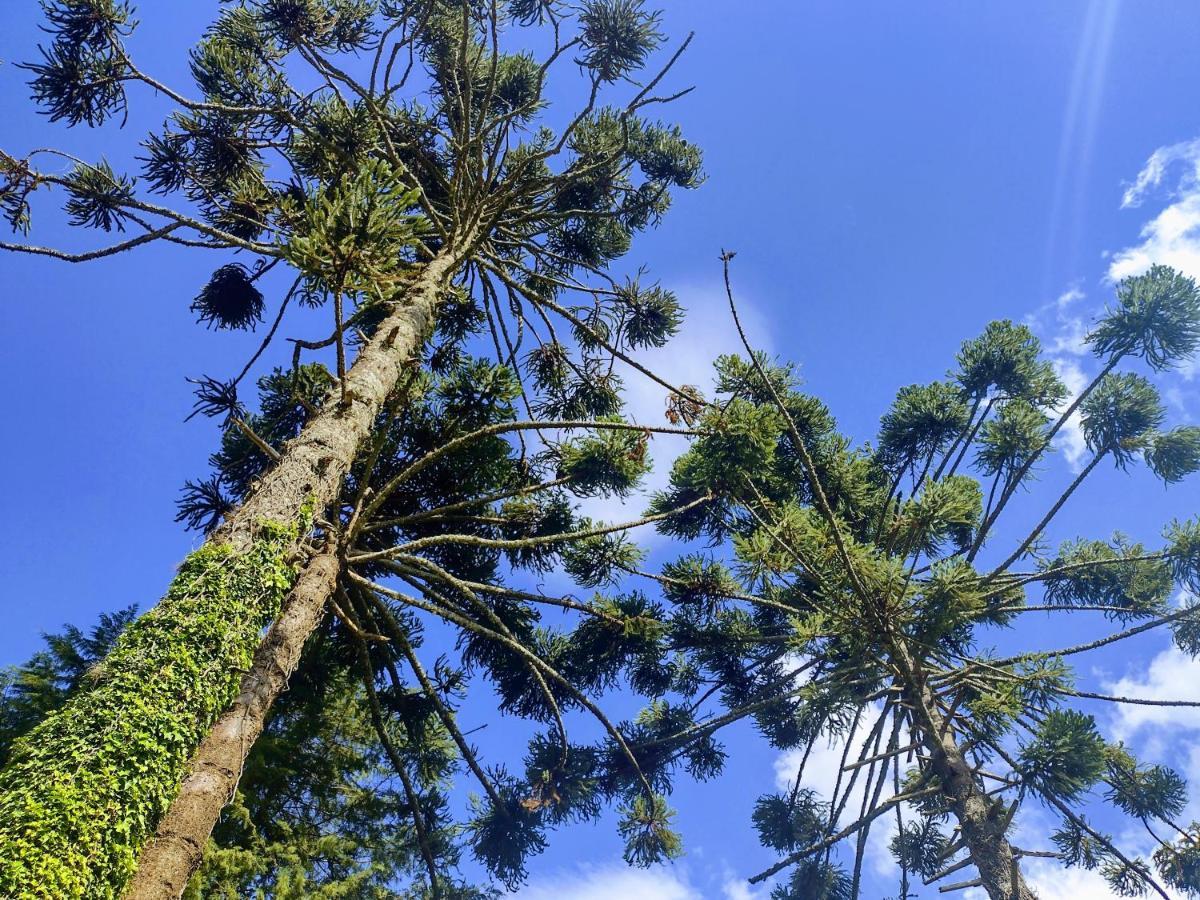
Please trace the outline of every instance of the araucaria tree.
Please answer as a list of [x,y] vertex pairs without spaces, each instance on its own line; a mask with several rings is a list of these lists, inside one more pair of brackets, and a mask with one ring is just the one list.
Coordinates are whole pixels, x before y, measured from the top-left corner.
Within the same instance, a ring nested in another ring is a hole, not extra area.
[[[260,680],[278,683],[290,666],[274,636],[281,623],[322,617],[302,589],[313,573],[333,592],[332,611],[306,646],[290,691],[270,709],[253,677],[200,746],[185,784],[141,856],[126,898],[179,896],[388,897],[406,881],[409,895],[465,899],[489,892],[462,885],[454,872],[464,845],[501,880],[512,883],[522,877],[524,857],[545,845],[544,829],[568,818],[595,816],[608,799],[640,808],[663,807],[621,736],[596,705],[620,672],[632,671],[638,684],[661,692],[671,686],[676,670],[638,599],[598,594],[589,601],[512,588],[511,570],[562,567],[585,587],[595,587],[612,565],[634,558],[622,532],[646,521],[600,526],[573,513],[573,497],[627,494],[646,470],[647,429],[613,420],[581,423],[518,418],[519,384],[513,370],[464,356],[441,374],[418,373],[392,403],[353,470],[333,521],[324,520],[312,560],[286,603],[310,607],[304,615],[280,615],[255,659]],[[264,448],[280,447],[329,397],[330,373],[311,363],[298,373],[275,372],[262,378],[260,410],[228,427],[212,461],[221,485],[236,501],[272,462]],[[42,718],[95,680],[93,668],[131,617],[128,611],[103,620],[90,639],[71,629],[13,675],[0,694],[0,758]],[[494,688],[504,712],[530,719],[534,738],[526,773],[512,776],[488,762],[498,748],[475,748],[457,711],[466,694]],[[576,710],[596,716],[608,732],[610,753],[620,763],[607,771],[587,748],[565,752],[568,718]],[[189,523],[208,530],[216,526],[209,480],[190,484],[180,510]],[[636,820],[623,826],[646,862],[670,852],[669,830],[644,837]],[[452,777],[461,772],[484,799],[463,818],[450,800]],[[537,454],[512,437],[537,432],[544,436]],[[297,374],[305,393],[294,394]]]
[[[361,697],[361,683],[337,663],[337,645],[326,628],[309,645],[304,663],[291,679],[290,689],[275,705],[267,732],[249,754],[237,791],[205,854],[204,863],[185,896],[189,898],[254,896],[255,892],[281,900],[320,896],[382,899],[405,872],[421,865],[407,798],[384,758]],[[134,611],[104,616],[88,634],[73,627],[46,637],[46,647],[25,663],[0,674],[0,759],[7,755],[14,740],[88,684],[88,671],[100,662]],[[426,781],[436,781],[453,763],[453,754],[430,739],[420,757]],[[454,845],[437,834],[446,881],[451,879]]]
[[[672,633],[693,636],[698,668],[721,686],[729,714],[714,714],[680,733],[676,747],[751,713],[768,739],[803,759],[792,790],[760,798],[753,818],[764,843],[783,858],[752,881],[787,872],[775,898],[852,898],[860,895],[864,854],[871,829],[892,826],[901,897],[911,897],[915,878],[944,890],[978,886],[994,900],[1032,900],[1021,862],[1032,855],[1100,871],[1120,896],[1200,892],[1200,825],[1179,820],[1187,799],[1183,777],[1166,767],[1137,761],[1127,747],[1106,738],[1088,707],[1102,704],[1198,705],[1190,702],[1105,695],[1076,687],[1072,671],[1089,652],[1166,628],[1186,654],[1200,653],[1200,521],[1171,522],[1159,546],[1094,534],[1050,548],[1044,540],[1062,507],[1102,463],[1124,469],[1143,462],[1170,487],[1200,468],[1200,427],[1163,428],[1166,412],[1152,383],[1129,365],[1167,370],[1200,348],[1200,288],[1164,266],[1118,284],[1115,303],[1087,335],[1101,374],[1071,398],[1026,327],[1001,320],[964,345],[948,380],[903,388],[883,418],[877,443],[854,449],[821,401],[798,391],[791,371],[755,355],[721,360],[718,398],[685,409],[702,434],[674,467],[671,489],[657,501],[670,509],[711,491],[716,500],[658,526],[681,538],[732,542],[734,569],[701,555],[685,556],[658,576],[677,609]],[[1033,477],[1075,415],[1089,454],[1062,496],[1044,496]],[[837,738],[846,743],[835,783],[812,790],[801,781],[815,744]],[[1139,858],[1096,821],[1097,805],[1110,817],[1124,812],[1152,841],[1152,859]],[[1043,834],[1018,834],[1022,807],[1036,804],[1057,823]],[[1027,628],[1031,617],[1053,616],[1055,636],[1091,629],[1097,637],[1073,644]],[[1031,522],[1017,522],[1039,500],[1041,508]]]
[[[308,398],[303,427],[278,448],[258,434],[238,403],[238,378],[201,380],[200,409],[223,417],[270,461],[227,507],[220,483],[209,482],[194,496],[221,515],[208,542],[185,561],[163,600],[123,633],[90,685],[18,740],[0,777],[0,892],[10,896],[103,897],[122,893],[140,851],[176,792],[190,757],[241,687],[246,710],[269,705],[281,679],[265,677],[259,666],[293,665],[333,583],[333,568],[297,570],[313,535],[332,536],[351,467],[385,415],[395,416],[424,345],[452,308],[472,311],[489,324],[499,365],[519,362],[540,398],[540,414],[579,422],[614,415],[620,406],[611,354],[666,338],[678,315],[669,293],[605,275],[607,265],[627,252],[632,234],[658,221],[674,187],[691,187],[699,179],[699,154],[674,129],[645,118],[665,97],[658,88],[681,46],[656,73],[638,74],[662,43],[657,17],[636,0],[591,0],[575,7],[549,0],[480,3],[457,0],[255,0],[226,4],[190,59],[196,94],[172,89],[138,68],[124,46],[136,23],[131,5],[117,0],[47,0],[43,5],[51,38],[39,61],[27,65],[35,98],[53,120],[97,126],[125,115],[128,89],[145,88],[169,97],[179,109],[143,143],[137,176],[53,150],[0,155],[0,205],[15,231],[29,232],[32,203],[44,192],[61,191],[67,216],[78,226],[131,235],[95,251],[74,254],[22,242],[4,242],[1,248],[80,262],[162,241],[215,252],[223,261],[193,304],[201,320],[217,327],[253,326],[262,313],[267,272],[293,270],[275,325],[291,301],[325,306],[331,317],[328,339],[296,342],[296,352],[332,347],[335,373],[319,405]],[[547,79],[576,63],[582,75],[577,107],[546,117]],[[544,55],[502,50],[511,31],[536,29]],[[274,621],[277,655],[265,660],[254,657],[264,628],[282,608],[298,618]],[[295,581],[303,604],[283,603]],[[568,297],[586,287],[582,306]]]

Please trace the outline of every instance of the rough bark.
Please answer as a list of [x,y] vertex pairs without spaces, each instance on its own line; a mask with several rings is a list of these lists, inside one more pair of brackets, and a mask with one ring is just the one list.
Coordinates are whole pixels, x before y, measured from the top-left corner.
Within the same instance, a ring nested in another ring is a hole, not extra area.
[[126,900],[162,900],[180,897],[201,862],[206,843],[224,807],[234,795],[247,755],[263,730],[269,711],[298,664],[304,644],[320,622],[327,600],[335,586],[340,565],[334,553],[322,553],[310,560],[283,605],[282,609],[256,652],[252,666],[243,679],[239,696],[217,721],[192,758],[178,794],[140,856],[137,871],[125,895]]
[[[269,550],[281,561],[289,551],[270,542],[282,526],[294,528],[312,509],[320,510],[337,499],[345,476],[387,398],[432,330],[439,301],[465,253],[460,245],[443,250],[417,273],[407,292],[347,372],[344,404],[339,390],[294,440],[285,445],[278,461],[203,548],[192,555],[166,597],[124,633],[99,689],[83,691],[28,734],[0,776],[0,897],[111,898],[120,897],[133,875],[137,856],[174,796],[194,751],[239,690],[237,668],[248,668],[262,632],[278,610],[280,575],[265,587],[254,584],[252,559]],[[175,619],[187,622],[201,637],[181,651],[172,640]],[[237,621],[226,625],[228,609],[236,609]]]
[[1004,804],[986,795],[958,745],[955,735],[939,711],[932,693],[920,672],[907,654],[900,654],[900,667],[906,677],[905,694],[911,706],[921,738],[929,753],[929,767],[938,780],[960,829],[963,841],[973,863],[979,871],[981,885],[991,900],[1037,900],[1037,896],[1028,886],[1019,865],[1019,858],[1007,838],[1006,808]]
[[236,550],[252,541],[258,524],[264,521],[293,522],[311,498],[319,508],[336,500],[344,478],[360,447],[374,426],[374,420],[407,365],[432,330],[438,303],[457,264],[456,253],[446,250],[426,265],[404,301],[380,326],[374,338],[365,346],[346,376],[346,403],[331,399],[294,440],[287,443],[278,462],[255,487],[251,494],[214,534],[212,540],[231,543]]

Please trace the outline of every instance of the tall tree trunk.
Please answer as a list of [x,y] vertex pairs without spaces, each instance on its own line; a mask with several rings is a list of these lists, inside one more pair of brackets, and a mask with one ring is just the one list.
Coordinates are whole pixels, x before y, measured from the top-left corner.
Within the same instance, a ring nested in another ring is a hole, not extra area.
[[375,418],[407,366],[432,331],[438,304],[457,265],[456,253],[446,249],[424,267],[405,302],[385,319],[346,375],[346,404],[336,402],[337,390],[321,412],[312,419],[297,438],[287,444],[280,460],[264,477],[243,504],[213,535],[213,541],[226,541],[238,549],[251,543],[260,522],[292,522],[302,515],[303,506],[315,499],[318,509],[334,501],[340,493],[343,481],[361,445],[373,430]]
[[294,579],[292,563],[308,515],[336,500],[351,464],[383,404],[433,327],[438,303],[464,255],[461,245],[444,249],[417,274],[404,301],[386,318],[346,376],[346,403],[337,402],[337,393],[282,452],[281,458],[206,544],[187,558],[162,601],[126,630],[87,688],[22,738],[0,776],[0,896],[12,900],[31,898],[118,898],[135,871],[137,856],[176,793],[191,756],[239,690],[242,672],[248,671],[265,627],[276,614]]
[[258,650],[251,668],[243,678],[240,694],[218,720],[194,754],[178,794],[139,858],[136,874],[125,895],[126,900],[178,900],[201,861],[209,837],[225,805],[232,799],[247,756],[263,730],[269,711],[298,664],[304,644],[321,621],[327,600],[335,588],[340,565],[334,553],[322,553],[313,558],[302,572]]
[[908,684],[903,686],[912,710],[921,739],[929,753],[929,768],[937,778],[961,831],[962,839],[980,876],[981,884],[991,900],[1038,900],[1036,895],[1028,886],[1019,867],[1019,859],[1007,837],[1006,806],[1001,802],[987,796],[978,783],[970,765],[958,745],[956,737],[941,713],[920,669],[906,652],[894,654]]

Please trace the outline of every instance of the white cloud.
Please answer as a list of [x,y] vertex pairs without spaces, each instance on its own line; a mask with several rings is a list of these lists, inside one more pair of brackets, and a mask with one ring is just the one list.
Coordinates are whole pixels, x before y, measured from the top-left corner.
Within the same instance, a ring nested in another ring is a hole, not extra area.
[[[1112,254],[1107,276],[1114,281],[1143,272],[1153,264],[1167,264],[1193,278],[1200,278],[1200,139],[1160,148],[1153,153],[1133,183],[1124,193],[1121,206],[1125,208],[1139,207],[1149,198],[1161,193],[1170,201],[1161,211],[1142,226],[1138,243]],[[1180,367],[1180,372],[1187,381],[1200,376],[1200,356],[1195,356]],[[1179,173],[1173,184],[1168,181],[1168,175]]]
[[[1021,870],[1028,884],[1040,900],[1113,900],[1117,897],[1099,872],[1067,867],[1054,860],[1027,856],[1021,863]],[[1049,833],[1057,827],[1057,819],[1043,808],[1027,803],[1018,814],[1012,837],[1013,845],[1029,849],[1046,850],[1053,849],[1048,839]],[[1146,835],[1139,831],[1117,836],[1117,843],[1130,855],[1145,858],[1154,846],[1146,841]],[[987,894],[980,888],[971,888],[962,894],[962,900],[987,900]],[[1169,900],[1186,900],[1185,896],[1168,888],[1166,892]],[[964,880],[971,876],[962,874]],[[1150,892],[1147,896],[1159,896]]]
[[[1141,759],[1150,762],[1164,762],[1185,769],[1191,782],[1200,776],[1200,747],[1196,747],[1196,731],[1200,731],[1200,709],[1115,704],[1108,706],[1110,727],[1105,730],[1115,738],[1126,742]],[[1200,700],[1200,661],[1190,659],[1173,647],[1154,656],[1144,670],[1131,672],[1120,678],[1102,680],[1102,690],[1108,694],[1148,699]],[[1028,881],[1040,900],[1107,900],[1116,897],[1099,872],[1066,867],[1052,860],[1028,857],[1021,865]],[[1013,835],[1014,844],[1031,849],[1049,849],[1047,835],[1055,826],[1054,818],[1041,808],[1027,804],[1019,813]],[[1118,836],[1118,844],[1133,855],[1146,857],[1155,845],[1139,829]],[[975,890],[964,895],[964,900],[987,900],[982,892]],[[1168,889],[1166,894],[1173,900],[1183,900],[1183,895]]]
[[[1200,792],[1195,789],[1200,779],[1200,707],[1175,707],[1132,704],[1110,704],[1110,730],[1114,738],[1125,742],[1144,761],[1172,766],[1186,776],[1191,787],[1189,803],[1181,818],[1187,821],[1200,819]],[[1103,680],[1103,690],[1108,694],[1139,699],[1200,702],[1200,658],[1192,658],[1173,645],[1154,655],[1144,669],[1127,672],[1122,678]],[[1179,606],[1187,600],[1187,592],[1181,592],[1175,602]]]
[[[1120,206],[1124,209],[1140,208],[1156,197],[1166,204],[1141,225],[1138,242],[1106,255],[1108,262],[1106,277],[1110,283],[1139,274],[1155,264],[1165,264],[1200,280],[1200,139],[1163,147],[1153,152],[1132,183],[1125,188]],[[1090,357],[1084,342],[1090,317],[1081,313],[1080,306],[1086,295],[1077,283],[1029,316],[1026,321],[1042,338],[1047,354],[1071,392],[1068,404],[1089,381],[1082,363]],[[1056,443],[1073,471],[1080,471],[1086,452],[1077,415],[1061,431]],[[1188,398],[1193,392],[1181,388],[1174,375],[1159,379],[1165,398],[1186,422],[1192,419]],[[1178,377],[1187,382],[1200,378],[1200,353],[1178,365]]]
[[[1116,897],[1100,873],[1076,868],[1067,868],[1042,859],[1026,859],[1021,869],[1029,885],[1040,900],[1111,900]],[[963,900],[986,900],[986,894],[981,888],[973,888],[964,893]]]
[[[828,739],[819,739],[808,756],[800,783],[802,787],[813,790],[824,800],[830,800],[830,793],[837,780],[847,743],[852,745],[847,760],[848,764],[856,760],[882,708],[880,703],[873,703],[866,710],[857,727],[848,734]],[[888,846],[897,829],[895,814],[890,813],[874,823],[868,839],[865,860],[876,874],[887,877],[898,871]],[[779,754],[774,763],[777,789],[789,792],[794,785],[803,754],[803,750],[795,749]],[[865,770],[861,770],[838,822],[843,827],[856,820],[861,810],[866,779]],[[891,796],[890,781],[880,798],[885,801]],[[843,773],[842,785],[844,789],[853,772]],[[911,820],[914,812],[906,806],[905,818]]]
[[522,900],[611,900],[614,896],[626,900],[703,900],[702,894],[689,883],[685,873],[680,869],[659,867],[646,870],[633,869],[622,865],[594,866],[579,866],[573,872],[564,872],[543,878],[536,878],[512,894]]
[[1086,355],[1088,351],[1084,342],[1087,332],[1087,325],[1078,307],[1079,302],[1086,299],[1086,294],[1076,283],[1058,296],[1053,303],[1045,307],[1032,317],[1034,326],[1046,327],[1043,319],[1051,306],[1054,320],[1050,328],[1047,350],[1057,356],[1077,357]]
[[1024,869],[1027,878],[1040,900],[1109,900],[1116,896],[1099,872],[1075,868],[1067,868],[1039,859],[1026,861]]
[[1114,254],[1109,266],[1108,277],[1115,281],[1143,272],[1154,264],[1166,264],[1193,277],[1200,273],[1200,185],[1193,185],[1189,192],[1177,199],[1144,225],[1140,231],[1141,243],[1126,248]]
[[722,888],[725,900],[767,900],[770,892],[770,887],[755,888],[744,879],[729,875],[723,884]]
[[[1088,357],[1088,350],[1084,342],[1088,329],[1087,322],[1080,306],[1087,296],[1078,284],[1073,284],[1053,301],[1044,305],[1026,318],[1026,324],[1039,334],[1047,356],[1069,392],[1057,411],[1061,413],[1078,397],[1090,380],[1080,362]],[[1081,471],[1087,450],[1080,425],[1080,416],[1077,411],[1068,420],[1055,438],[1054,446],[1061,451],[1070,468],[1075,472]]]
[[1200,139],[1162,147],[1154,151],[1132,185],[1127,188],[1122,197],[1121,208],[1137,207],[1141,205],[1148,192],[1160,186],[1169,168],[1176,162],[1185,162],[1194,165],[1200,158]]
[[[881,711],[881,703],[875,702],[866,708],[856,728],[844,735],[818,739],[808,756],[801,781],[801,786],[815,791],[827,801],[834,784],[838,781],[838,774],[847,743],[852,744],[847,763],[855,760]],[[800,748],[785,751],[777,757],[774,764],[777,788],[782,791],[791,791],[804,754]],[[855,787],[857,797],[852,796],[846,805],[846,811],[857,810],[862,798],[861,786],[865,779],[860,775]],[[851,773],[847,773],[842,780],[843,787]]]
[[[1115,900],[1118,896],[1112,890],[1099,872],[1060,866],[1043,859],[1029,859],[1023,864],[1028,881],[1040,900]],[[1171,900],[1186,900],[1185,895],[1167,887],[1166,894]],[[1158,896],[1149,892],[1147,896]]]
[[[1179,700],[1200,702],[1200,659],[1193,659],[1174,646],[1155,655],[1144,672],[1129,675],[1105,684],[1105,690],[1113,695],[1152,700]],[[1200,708],[1115,704],[1113,728],[1115,737],[1128,741],[1137,736],[1152,737],[1154,729],[1168,729],[1175,732],[1200,730]]]
[[[1088,451],[1082,430],[1080,412],[1076,411],[1068,419],[1055,438],[1054,444],[1063,454],[1072,471],[1079,472],[1082,468],[1084,458]],[[1077,360],[1061,356],[1053,356],[1051,361],[1058,376],[1068,390],[1068,395],[1056,412],[1062,413],[1079,395],[1090,381]]]

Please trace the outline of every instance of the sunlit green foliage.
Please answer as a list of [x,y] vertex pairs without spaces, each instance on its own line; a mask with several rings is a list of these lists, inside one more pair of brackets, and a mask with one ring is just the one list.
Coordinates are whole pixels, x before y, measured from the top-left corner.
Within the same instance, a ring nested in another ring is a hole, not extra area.
[[[1196,523],[1173,523],[1159,548],[1123,536],[1069,540],[1049,553],[1043,539],[1055,516],[1103,459],[1125,469],[1142,460],[1169,485],[1197,469],[1190,427],[1163,431],[1166,409],[1148,378],[1115,367],[1142,357],[1155,371],[1173,365],[1196,348],[1200,314],[1193,282],[1161,267],[1118,285],[1118,306],[1098,322],[1089,339],[1100,358],[1100,373],[1072,403],[1029,329],[1000,321],[964,344],[949,380],[904,387],[882,418],[877,443],[855,450],[820,401],[801,393],[792,371],[760,356],[718,362],[718,393],[697,420],[705,432],[676,463],[658,509],[711,492],[706,506],[660,524],[668,534],[728,543],[735,560],[731,570],[691,554],[661,569],[665,595],[676,607],[669,634],[691,654],[700,675],[720,685],[722,707],[711,714],[721,724],[752,716],[765,739],[807,761],[820,740],[846,744],[837,781],[810,791],[802,762],[791,792],[760,798],[753,818],[763,842],[783,857],[755,881],[793,867],[772,897],[860,897],[864,848],[881,815],[894,821],[900,897],[914,897],[915,877],[933,885],[973,864],[991,897],[1032,896],[1018,875],[1023,848],[1014,844],[1013,816],[1034,797],[1061,823],[1053,838],[1062,863],[1099,869],[1118,895],[1142,894],[1159,881],[1195,892],[1194,833],[1177,822],[1187,790],[1181,775],[1163,766],[1144,764],[1104,736],[1101,719],[1075,706],[1082,701],[1133,702],[1078,690],[1070,663],[1076,654],[1168,624],[1185,653],[1200,650],[1195,601],[1172,602],[1180,589],[1197,585]],[[1091,457],[1064,493],[1011,504],[1075,412]],[[1151,862],[1119,850],[1120,841],[1089,826],[1084,812],[1099,794],[1116,810],[1183,836],[1177,844],[1160,842]],[[1076,612],[1082,622],[1143,623],[1098,641],[1043,651],[1046,640],[1020,627],[1037,610],[1059,622]],[[998,527],[1038,502],[1051,510],[991,562]],[[1030,641],[1028,652],[1003,657],[990,648],[989,629],[1012,628],[1007,644]],[[854,867],[835,868],[841,846]]]

